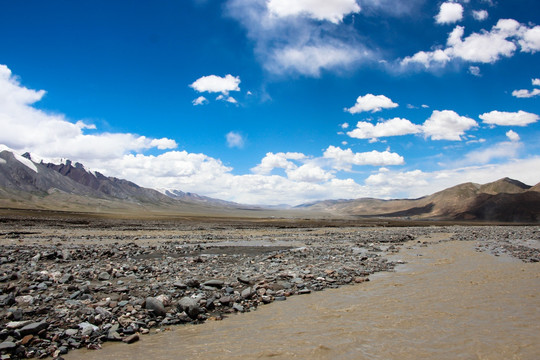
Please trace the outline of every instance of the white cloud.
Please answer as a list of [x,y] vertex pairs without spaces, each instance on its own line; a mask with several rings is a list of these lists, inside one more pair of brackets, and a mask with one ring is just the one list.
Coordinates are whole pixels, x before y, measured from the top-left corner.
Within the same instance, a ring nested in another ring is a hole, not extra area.
[[460,4],[452,2],[446,2],[441,5],[439,14],[435,17],[437,24],[447,24],[454,23],[463,19],[463,6]]
[[204,76],[198,79],[189,86],[198,92],[222,93],[227,96],[230,91],[240,91],[239,85],[241,81],[239,77],[233,76],[229,74],[224,77],[214,75]]
[[538,115],[520,110],[521,111],[515,112],[508,112],[494,111],[480,115],[479,118],[483,120],[484,123],[489,124],[503,126],[526,126],[532,123],[537,122],[540,118]]
[[302,160],[306,158],[305,154],[293,152],[283,153],[284,152],[277,153],[273,153],[269,152],[266,155],[257,166],[251,169],[253,173],[261,175],[267,175],[271,173],[273,169],[278,168],[288,170],[292,170],[297,167],[294,163],[288,160]]
[[218,101],[225,101],[233,104],[237,104],[238,103],[236,99],[231,96],[226,96],[222,94],[221,94],[216,97],[217,102]]
[[295,181],[307,182],[312,183],[316,183],[325,182],[334,178],[335,176],[331,173],[312,163],[307,163],[296,168],[290,169],[286,171],[288,179]]
[[406,57],[401,61],[401,65],[404,66],[415,64],[422,64],[426,68],[443,66],[453,59],[459,59],[465,61],[479,63],[493,63],[499,60],[503,57],[509,57],[513,56],[519,45],[522,52],[535,52],[540,50],[540,26],[529,28],[512,19],[501,19],[492,28],[489,32],[485,30],[481,32],[472,34],[464,38],[464,26],[456,26],[449,35],[446,48],[440,48],[429,52],[421,51],[411,56]]
[[540,78],[534,78],[536,79],[532,79],[532,85],[535,86],[540,86]]
[[345,129],[349,128],[350,125],[348,125],[350,124],[346,122],[340,125],[341,127],[341,128],[345,130]]
[[469,68],[469,72],[473,75],[477,77],[481,76],[480,69],[478,66],[470,66]]
[[470,152],[464,156],[463,160],[457,161],[454,165],[458,165],[462,166],[467,165],[484,165],[499,159],[517,158],[519,150],[523,145],[517,141],[512,141],[510,142],[501,142],[489,147],[479,149]]
[[323,158],[331,160],[333,169],[349,171],[352,169],[352,165],[369,165],[376,166],[399,165],[404,163],[403,157],[398,154],[387,151],[381,152],[375,151],[359,153],[355,153],[350,149],[343,150],[340,147],[330,146],[324,151]]
[[529,52],[534,53],[540,50],[540,26],[536,26],[533,28],[527,29],[523,34],[519,42],[523,52]]
[[406,119],[396,118],[380,122],[375,125],[368,122],[358,122],[355,129],[346,134],[353,138],[366,139],[393,136],[397,136],[411,134],[415,134],[421,132],[421,126],[416,125]]
[[488,12],[485,10],[473,10],[473,12],[472,13],[474,18],[479,21],[482,21],[488,18]]
[[519,90],[515,90],[512,92],[512,96],[519,98],[531,98],[540,95],[540,89],[536,89],[530,90],[523,89]]
[[461,141],[465,131],[477,126],[477,122],[470,118],[458,115],[456,112],[449,110],[440,111],[434,110],[430,118],[426,120],[422,127],[425,136],[429,137],[433,140],[448,140]]
[[456,27],[449,38],[450,52],[454,57],[458,57],[464,60],[468,61],[484,63],[493,63],[500,59],[501,56],[508,57],[512,56],[517,46],[507,38],[515,35],[520,25],[514,20],[500,20],[490,33],[474,33],[462,40],[464,29],[461,27]]
[[273,61],[266,67],[273,72],[278,73],[296,72],[303,75],[307,75],[316,77],[320,76],[322,70],[330,70],[350,66],[363,56],[361,52],[353,47],[342,45],[337,46],[332,44],[290,46],[280,49],[276,49],[273,54]]
[[203,96],[199,96],[199,97],[192,101],[192,102],[194,106],[203,105],[208,103],[208,100]]
[[495,181],[501,178],[509,176],[530,185],[537,184],[540,177],[540,155],[525,159],[509,159],[503,162],[466,166],[429,172],[417,170],[403,172],[384,169],[366,179],[367,191],[380,188],[382,196],[396,198],[415,198],[431,194],[462,183],[471,182],[483,184]]
[[350,108],[346,108],[345,111],[354,114],[367,111],[376,112],[380,111],[384,108],[385,109],[395,108],[399,105],[395,103],[390,99],[383,95],[366,94],[366,95],[358,97],[354,106]]
[[[32,105],[40,100],[45,94],[45,90],[35,91],[21,86],[19,82],[11,73],[10,69],[4,65],[0,65],[0,129],[0,142],[18,151],[31,151],[48,158],[67,157],[77,161],[94,160],[100,160],[118,157],[133,151],[141,151],[153,148],[166,149],[176,148],[176,141],[167,138],[155,139],[128,133],[96,133],[96,125],[89,125],[81,121],[75,123],[68,121],[62,114],[50,114],[36,108]],[[92,134],[85,134],[86,129],[94,130]]]
[[[238,21],[247,31],[247,36],[255,43],[255,54],[266,71],[283,76],[300,74],[305,76],[318,77],[323,71],[344,72],[373,57],[372,52],[367,49],[359,35],[350,24],[344,24],[341,20],[345,15],[356,12],[360,9],[354,0],[348,0],[326,1],[322,0],[299,0],[294,2],[279,0],[229,0],[226,5],[227,14]],[[327,21],[314,21],[313,19],[329,20]],[[342,34],[347,34],[346,39]]]
[[508,130],[510,131],[506,132],[506,135],[510,141],[515,142],[520,140],[520,138],[519,134],[518,134],[512,130]]
[[277,17],[292,16],[307,16],[319,20],[326,20],[334,23],[338,23],[342,21],[344,16],[352,13],[356,13],[360,12],[360,8],[356,2],[356,0],[335,0],[331,1],[323,0],[298,0],[294,1],[286,0],[269,0],[267,4],[269,12]]
[[232,131],[228,133],[227,132],[226,137],[228,147],[232,148],[235,147],[239,148],[243,148],[244,144],[244,139],[241,134],[233,131]]
[[155,147],[159,149],[159,150],[174,149],[178,146],[175,140],[170,139],[166,138],[163,138],[159,139],[152,139],[150,142],[150,147]]

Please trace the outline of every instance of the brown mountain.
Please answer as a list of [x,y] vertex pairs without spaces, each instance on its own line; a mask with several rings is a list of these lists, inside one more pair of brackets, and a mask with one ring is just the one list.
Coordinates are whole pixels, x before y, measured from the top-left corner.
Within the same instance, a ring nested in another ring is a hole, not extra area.
[[464,183],[418,199],[405,199],[391,200],[365,199],[329,201],[319,202],[301,206],[304,208],[337,213],[344,215],[399,218],[453,220],[473,220],[496,221],[525,222],[540,222],[540,184],[531,187],[511,178],[504,178],[494,182],[482,185],[473,183]]

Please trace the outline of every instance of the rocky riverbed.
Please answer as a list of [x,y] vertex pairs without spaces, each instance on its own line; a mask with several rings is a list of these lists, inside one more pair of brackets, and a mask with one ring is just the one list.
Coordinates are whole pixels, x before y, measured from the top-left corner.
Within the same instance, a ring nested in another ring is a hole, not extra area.
[[0,350],[2,359],[60,357],[71,350],[83,347],[97,349],[106,341],[136,342],[142,334],[165,329],[173,325],[224,319],[231,314],[252,311],[261,305],[284,300],[293,295],[306,295],[315,291],[368,281],[370,274],[381,271],[391,271],[397,263],[388,260],[384,255],[397,253],[401,246],[411,241],[420,241],[438,233],[451,234],[452,239],[477,242],[477,249],[498,254],[505,252],[524,261],[540,261],[540,229],[536,227],[465,227],[461,226],[425,227],[358,227],[345,224],[278,222],[257,223],[245,222],[195,222],[191,221],[141,222],[123,220],[71,221],[53,219],[49,221],[12,218],[0,223]]

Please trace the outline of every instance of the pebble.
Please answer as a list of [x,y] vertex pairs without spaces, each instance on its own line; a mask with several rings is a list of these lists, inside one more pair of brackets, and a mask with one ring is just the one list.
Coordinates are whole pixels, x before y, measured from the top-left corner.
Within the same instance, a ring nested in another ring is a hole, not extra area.
[[[151,329],[185,323],[199,323],[208,318],[222,319],[227,313],[251,311],[264,304],[285,300],[290,296],[307,294],[327,288],[368,281],[368,276],[376,272],[392,270],[396,264],[386,260],[384,254],[397,252],[403,243],[422,235],[439,232],[454,233],[453,239],[478,242],[478,251],[488,251],[499,254],[507,253],[528,262],[540,261],[540,250],[523,245],[522,238],[533,243],[540,241],[537,227],[453,227],[379,228],[369,229],[349,228],[281,229],[270,226],[260,233],[226,226],[217,230],[206,224],[183,231],[174,224],[170,235],[160,235],[164,241],[143,242],[145,235],[138,234],[139,241],[124,234],[124,223],[119,222],[109,242],[103,235],[98,243],[89,235],[80,243],[69,241],[77,230],[72,230],[58,241],[39,243],[25,242],[2,245],[0,263],[0,336],[3,355],[16,358],[27,352],[37,358],[61,355],[73,348],[99,348],[103,341],[136,341]],[[233,238],[239,241],[268,242],[277,240],[281,245],[213,247],[213,241]],[[288,241],[303,242],[305,246],[281,246]],[[165,225],[144,223],[141,229],[153,226],[161,230]],[[200,255],[203,248],[210,255]],[[141,224],[130,224],[134,229]]]

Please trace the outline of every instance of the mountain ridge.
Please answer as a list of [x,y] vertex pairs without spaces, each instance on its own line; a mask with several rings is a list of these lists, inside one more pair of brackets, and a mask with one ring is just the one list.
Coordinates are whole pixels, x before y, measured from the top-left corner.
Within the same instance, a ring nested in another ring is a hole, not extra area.
[[[177,190],[158,190],[142,187],[130,181],[106,176],[98,172],[90,171],[81,164],[66,160],[59,164],[33,161],[31,153],[21,155],[0,146],[0,207],[16,206],[30,208],[82,210],[93,212],[114,211],[141,212],[192,212],[200,214],[230,214],[236,210],[246,216],[259,216],[264,211],[279,215],[284,209],[260,206],[244,205]],[[523,222],[540,222],[540,183],[530,186],[516,180],[506,177],[487,184],[463,183],[417,199],[394,199],[388,200],[372,198],[325,200],[296,206],[293,210],[297,214],[324,214],[341,217],[374,217],[425,220],[469,220]]]

